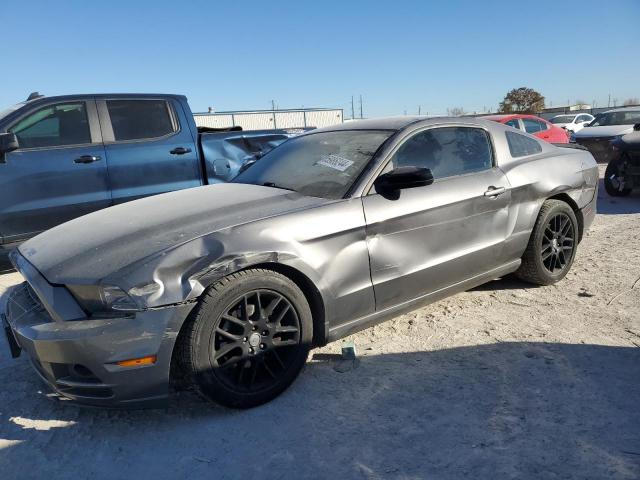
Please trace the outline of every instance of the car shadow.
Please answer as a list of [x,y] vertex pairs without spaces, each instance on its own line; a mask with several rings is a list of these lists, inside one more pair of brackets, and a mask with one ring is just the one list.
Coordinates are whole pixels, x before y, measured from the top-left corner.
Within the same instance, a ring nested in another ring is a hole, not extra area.
[[292,387],[276,400],[252,410],[236,411],[210,405],[189,394],[178,395],[167,410],[115,411],[84,409],[47,400],[25,359],[0,363],[0,470],[6,480],[29,472],[29,478],[46,478],[54,472],[101,478],[290,478],[324,478],[407,479],[430,478],[640,478],[640,348],[613,346],[516,342],[404,353],[362,355],[346,369],[342,357],[317,353]]
[[539,285],[528,283],[518,279],[515,275],[507,275],[507,276],[497,279],[488,282],[473,288],[469,291],[485,291],[508,290],[517,290],[534,289],[539,288]]

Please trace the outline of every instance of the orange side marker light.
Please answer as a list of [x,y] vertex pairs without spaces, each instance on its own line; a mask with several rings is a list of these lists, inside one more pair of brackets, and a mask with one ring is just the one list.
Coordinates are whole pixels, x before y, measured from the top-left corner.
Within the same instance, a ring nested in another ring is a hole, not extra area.
[[150,355],[143,357],[120,361],[117,362],[117,365],[125,367],[131,367],[145,365],[150,365],[156,363],[157,359],[157,355]]

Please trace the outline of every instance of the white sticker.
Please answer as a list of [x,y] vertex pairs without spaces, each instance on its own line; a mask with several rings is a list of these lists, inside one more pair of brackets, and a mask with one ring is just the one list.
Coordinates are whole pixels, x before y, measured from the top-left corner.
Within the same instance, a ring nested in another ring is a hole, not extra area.
[[337,155],[332,154],[323,156],[315,165],[321,165],[343,172],[352,165],[354,162],[348,159],[341,157]]

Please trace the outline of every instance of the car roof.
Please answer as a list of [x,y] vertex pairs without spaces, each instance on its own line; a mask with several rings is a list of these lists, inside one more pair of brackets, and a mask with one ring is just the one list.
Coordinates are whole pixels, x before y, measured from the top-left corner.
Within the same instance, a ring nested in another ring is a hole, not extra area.
[[107,99],[111,98],[124,99],[165,98],[173,98],[180,99],[187,98],[183,95],[178,94],[144,93],[87,93],[85,94],[74,94],[51,96],[40,96],[24,103],[30,104],[45,103],[49,103],[52,101],[58,101],[75,100],[79,98],[84,98],[89,97],[101,99]]
[[343,123],[313,130],[307,134],[328,131],[353,130],[386,130],[399,131],[414,125],[466,124],[476,125],[489,124],[485,118],[475,117],[436,117],[414,116],[395,116],[393,117],[384,117],[371,119],[348,121]]
[[496,121],[500,122],[504,120],[514,119],[521,118],[532,118],[538,120],[545,120],[533,114],[512,113],[514,114],[502,114],[490,115],[479,117],[487,120]]
[[612,113],[630,111],[640,111],[640,106],[634,106],[630,107],[622,107],[609,110],[599,113]]

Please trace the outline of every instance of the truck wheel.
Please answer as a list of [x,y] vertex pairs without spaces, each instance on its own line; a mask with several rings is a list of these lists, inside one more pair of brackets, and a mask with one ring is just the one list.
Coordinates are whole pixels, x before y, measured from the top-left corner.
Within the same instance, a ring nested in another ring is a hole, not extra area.
[[273,271],[261,269],[252,269],[239,272],[224,278],[209,288],[194,311],[183,338],[184,343],[180,349],[181,363],[197,392],[208,399],[229,407],[238,408],[249,408],[268,402],[284,391],[296,378],[305,364],[312,343],[313,329],[312,315],[306,297],[296,284],[286,277]]
[[609,162],[605,171],[604,182],[605,189],[610,196],[617,197],[625,196],[629,195],[632,189],[626,186],[625,178],[625,174],[628,164],[626,157],[620,157]]
[[565,202],[558,200],[548,200],[543,203],[527,247],[522,258],[522,263],[516,274],[519,278],[527,282],[539,285],[551,285],[564,278],[571,267],[574,260],[577,245],[578,225],[576,217],[571,207]]

